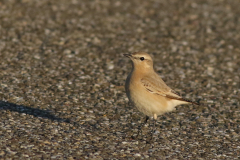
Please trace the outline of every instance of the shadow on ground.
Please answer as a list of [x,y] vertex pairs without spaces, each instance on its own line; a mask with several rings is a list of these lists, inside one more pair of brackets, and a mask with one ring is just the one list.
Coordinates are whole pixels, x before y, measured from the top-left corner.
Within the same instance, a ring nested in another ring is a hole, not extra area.
[[38,109],[16,104],[2,101],[0,101],[0,110],[7,110],[20,113],[24,113],[29,115],[33,115],[35,117],[40,117],[45,119],[49,119],[53,121],[63,122],[70,123],[70,120],[68,119],[63,119],[56,116],[52,114],[51,115],[51,111],[47,110]]

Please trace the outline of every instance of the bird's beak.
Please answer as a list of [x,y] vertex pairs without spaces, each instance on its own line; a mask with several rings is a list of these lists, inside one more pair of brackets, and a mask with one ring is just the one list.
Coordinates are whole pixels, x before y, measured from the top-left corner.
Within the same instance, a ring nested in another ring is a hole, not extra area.
[[130,58],[131,57],[133,56],[130,54],[122,54],[125,56]]

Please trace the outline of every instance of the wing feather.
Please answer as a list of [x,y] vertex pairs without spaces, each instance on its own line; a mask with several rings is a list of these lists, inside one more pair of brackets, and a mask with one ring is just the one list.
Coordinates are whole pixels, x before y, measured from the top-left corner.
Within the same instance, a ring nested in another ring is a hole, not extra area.
[[181,101],[183,101],[199,105],[199,104],[190,100],[183,98],[176,92],[166,85],[164,81],[159,77],[145,77],[141,79],[141,82],[148,92],[162,96],[167,97],[165,98],[173,99]]

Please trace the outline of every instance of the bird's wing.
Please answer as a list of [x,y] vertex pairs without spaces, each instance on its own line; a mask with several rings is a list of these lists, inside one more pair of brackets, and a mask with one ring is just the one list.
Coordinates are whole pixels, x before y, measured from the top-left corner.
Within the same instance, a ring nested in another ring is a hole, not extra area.
[[165,84],[165,82],[159,77],[143,77],[141,80],[142,85],[146,88],[147,91],[153,94],[155,94],[166,97],[166,98],[173,99],[181,101],[190,102],[188,103],[198,104],[195,102],[193,102],[190,100],[183,98],[173,90]]
[[141,80],[142,85],[146,88],[146,90],[153,94],[155,94],[167,97],[168,96],[179,98],[181,97],[173,92],[171,92],[171,88],[166,85],[162,79],[159,78],[161,77],[143,77]]

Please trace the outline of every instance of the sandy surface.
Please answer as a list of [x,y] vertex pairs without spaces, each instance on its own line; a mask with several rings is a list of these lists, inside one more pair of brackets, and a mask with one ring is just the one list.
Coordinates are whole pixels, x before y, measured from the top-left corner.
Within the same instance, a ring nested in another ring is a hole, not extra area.
[[[240,90],[240,2],[235,0],[198,0],[194,1],[188,0],[181,1],[177,0],[124,0],[120,1],[110,0],[19,0],[2,0],[0,4],[0,159],[128,159],[240,159],[240,114],[239,110]],[[192,100],[201,100],[202,106],[184,105],[178,106],[175,111],[158,117],[156,125],[157,129],[154,135],[152,143],[148,141],[153,123],[149,121],[148,125],[144,126],[142,136],[135,140],[131,139],[131,135],[137,133],[137,127],[145,116],[129,105],[123,86],[131,67],[130,60],[122,55],[135,51],[146,51],[154,57],[155,69],[162,77],[170,87],[181,93],[181,95]]]

